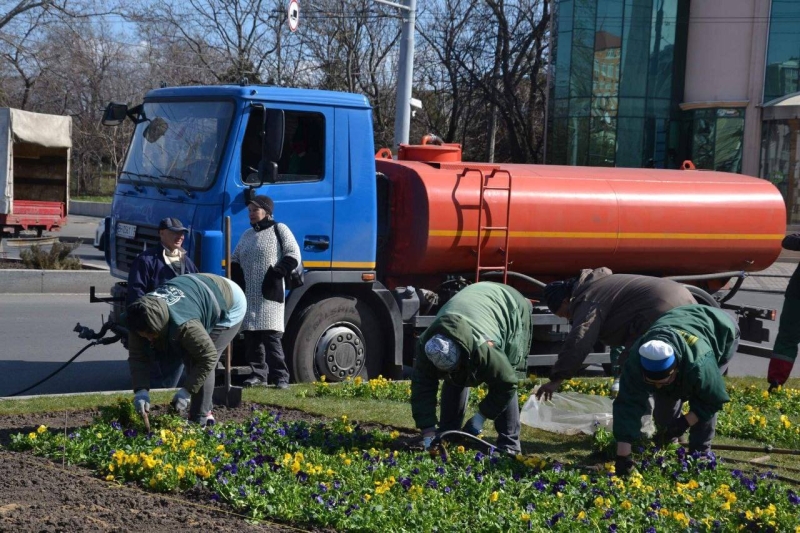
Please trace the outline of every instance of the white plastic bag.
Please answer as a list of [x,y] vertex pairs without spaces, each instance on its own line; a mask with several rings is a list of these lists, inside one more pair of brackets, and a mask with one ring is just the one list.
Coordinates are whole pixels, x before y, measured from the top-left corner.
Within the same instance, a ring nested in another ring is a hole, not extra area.
[[608,397],[583,394],[575,392],[566,392],[562,393],[554,393],[551,401],[537,400],[533,392],[521,410],[520,418],[522,423],[535,428],[562,434],[573,435],[580,433],[593,434],[599,424],[609,429],[612,424],[612,408],[613,400]]
[[[521,410],[520,417],[521,423],[535,428],[560,434],[573,435],[580,433],[593,434],[600,425],[611,430],[613,420],[613,399],[609,397],[583,394],[575,392],[554,393],[551,401],[536,400],[535,389],[525,403]],[[642,432],[646,435],[652,435],[655,430],[652,418],[649,414],[642,417]]]

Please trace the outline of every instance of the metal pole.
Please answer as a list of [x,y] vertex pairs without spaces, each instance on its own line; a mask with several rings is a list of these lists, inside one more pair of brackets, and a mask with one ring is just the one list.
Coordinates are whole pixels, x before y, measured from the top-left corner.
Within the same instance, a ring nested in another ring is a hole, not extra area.
[[396,106],[396,112],[394,138],[395,149],[399,148],[399,143],[408,143],[409,135],[411,112],[410,102],[412,94],[414,51],[414,39],[416,8],[416,0],[406,0],[406,11],[403,15],[403,23],[400,44]]
[[555,15],[556,3],[546,0],[545,5],[549,7],[548,34],[548,64],[546,80],[545,103],[543,136],[543,148],[542,163],[547,164],[548,137],[549,131],[549,107],[552,78],[551,79],[552,71],[555,67],[553,51],[553,44],[554,40],[553,36],[554,26],[553,19]]

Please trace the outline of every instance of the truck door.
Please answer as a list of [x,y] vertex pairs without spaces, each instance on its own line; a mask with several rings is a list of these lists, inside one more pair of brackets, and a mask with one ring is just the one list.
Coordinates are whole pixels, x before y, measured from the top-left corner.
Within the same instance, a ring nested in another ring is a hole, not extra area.
[[[274,200],[274,220],[285,224],[290,228],[300,248],[304,265],[307,269],[330,269],[332,253],[333,201],[333,153],[328,147],[332,145],[334,122],[332,110],[269,104],[267,106],[283,109],[285,116],[285,129],[283,153],[278,165],[278,178],[276,183],[266,184],[257,190],[256,194],[267,195]],[[258,183],[256,171],[260,157],[260,139],[258,135],[261,123],[261,110],[252,107],[242,141],[241,164],[241,176],[244,185]],[[232,206],[234,239],[244,231],[249,225],[244,202]]]

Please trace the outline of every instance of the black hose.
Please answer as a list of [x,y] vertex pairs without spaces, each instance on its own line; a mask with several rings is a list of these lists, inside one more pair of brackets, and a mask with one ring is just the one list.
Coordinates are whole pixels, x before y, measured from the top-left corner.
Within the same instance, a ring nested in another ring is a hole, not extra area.
[[[508,276],[526,281],[543,289],[547,284],[532,277],[523,274],[518,272],[511,271],[507,271]],[[494,270],[490,271],[485,271],[481,273],[481,277],[497,277],[503,275],[503,271],[499,270]]]
[[748,274],[744,271],[732,271],[728,272],[724,272],[712,274],[700,275],[692,275],[672,276],[664,278],[677,282],[690,281],[701,281],[735,277],[746,277]]
[[20,395],[34,388],[44,382],[48,380],[62,370],[72,362],[86,350],[91,347],[100,343],[97,341],[93,341],[87,345],[75,354],[75,355],[56,370],[44,378],[38,381],[32,385],[26,388],[4,397],[11,397]]
[[[476,436],[466,432],[458,430],[449,430],[441,433],[437,436],[431,444],[432,448],[436,444],[441,443],[446,437],[459,437],[463,438],[465,437],[473,440],[485,447],[488,452],[497,447],[483,440]],[[442,448],[443,455],[447,456],[447,452]]]

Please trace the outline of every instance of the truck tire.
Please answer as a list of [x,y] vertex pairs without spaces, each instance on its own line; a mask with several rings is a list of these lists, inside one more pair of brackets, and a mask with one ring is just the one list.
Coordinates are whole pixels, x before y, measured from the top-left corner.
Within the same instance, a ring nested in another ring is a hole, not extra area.
[[285,336],[285,345],[294,382],[306,382],[319,381],[324,375],[326,381],[336,382],[359,376],[365,379],[377,377],[381,373],[386,351],[382,330],[373,310],[367,304],[349,296],[333,296],[312,303],[306,307],[292,320]]

